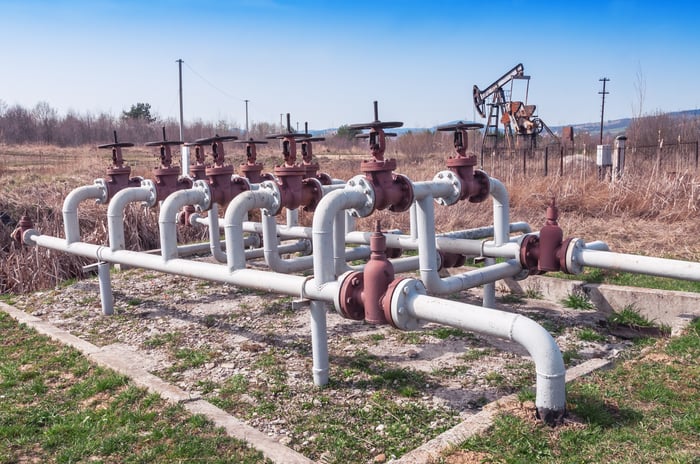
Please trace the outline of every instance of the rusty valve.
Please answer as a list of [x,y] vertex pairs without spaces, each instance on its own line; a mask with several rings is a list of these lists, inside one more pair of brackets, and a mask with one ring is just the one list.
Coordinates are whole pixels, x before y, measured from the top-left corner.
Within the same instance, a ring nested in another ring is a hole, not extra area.
[[235,171],[233,166],[225,164],[225,151],[223,142],[237,140],[237,137],[232,135],[221,136],[217,134],[215,136],[195,140],[195,144],[200,146],[211,145],[211,155],[214,161],[213,165],[206,166],[204,170],[206,176],[208,180],[212,202],[224,207],[234,198],[239,194],[250,189],[249,183],[243,178],[234,175]]
[[116,130],[114,133],[114,143],[98,145],[99,149],[112,149],[112,166],[107,169],[107,174],[108,180],[105,182],[107,190],[107,194],[106,203],[117,193],[124,188],[140,186],[142,178],[138,177],[130,177],[131,171],[131,166],[125,165],[122,155],[122,148],[133,147],[134,143],[124,142],[118,142]]
[[393,266],[386,256],[386,238],[381,231],[381,223],[377,220],[375,230],[370,237],[370,245],[371,255],[362,272],[357,271],[348,274],[341,284],[339,299],[341,313],[344,317],[356,320],[364,320],[373,324],[386,324],[387,320],[382,305],[382,301],[386,294],[387,290],[395,275]]
[[290,124],[290,114],[287,113],[287,133],[273,134],[265,137],[269,139],[282,139],[283,164],[275,167],[273,171],[280,191],[280,206],[292,210],[303,206],[306,211],[314,211],[323,194],[322,186],[319,180],[315,178],[306,178],[306,167],[296,163],[296,145],[297,139],[310,139],[310,134],[292,132]]
[[25,215],[22,215],[18,223],[18,227],[11,232],[11,238],[19,244],[24,245],[23,238],[26,231],[31,229],[34,227],[33,223],[29,217]]
[[447,167],[459,177],[461,184],[459,200],[467,200],[473,203],[481,202],[488,198],[490,187],[489,179],[487,174],[480,170],[473,170],[477,163],[477,159],[475,154],[468,150],[468,131],[473,130],[478,130],[484,127],[482,123],[467,123],[461,121],[442,125],[437,127],[437,131],[449,131],[453,132],[453,140],[456,155],[447,159]]
[[[306,168],[305,178],[314,178],[319,180],[322,185],[332,185],[332,178],[327,174],[318,172],[320,168],[319,164],[313,161],[313,142],[323,141],[326,139],[322,137],[308,137],[310,138],[301,139],[302,165]],[[305,122],[305,133],[308,133],[308,122]]]
[[252,138],[245,140],[238,140],[233,143],[246,144],[246,163],[241,164],[239,167],[240,174],[248,179],[250,183],[258,184],[266,180],[273,180],[274,178],[272,174],[268,173],[262,174],[263,167],[262,163],[257,163],[257,145],[265,144],[269,143],[267,141],[255,140]]
[[552,197],[550,204],[547,208],[545,224],[540,231],[539,235],[527,235],[521,243],[520,254],[521,265],[529,271],[532,275],[548,272],[554,272],[559,271],[567,273],[575,273],[568,269],[566,261],[567,250],[571,242],[576,239],[571,238],[563,239],[563,232],[557,222],[558,218],[558,211],[554,197]]
[[166,136],[165,127],[162,130],[163,139],[160,141],[149,142],[144,145],[149,146],[158,146],[159,150],[160,166],[153,170],[155,181],[157,201],[162,201],[168,196],[176,191],[191,188],[193,184],[192,180],[188,178],[180,177],[180,169],[176,166],[172,166],[172,154],[171,147],[184,144],[182,141],[169,141]]
[[415,198],[411,181],[406,176],[392,173],[397,165],[395,159],[384,160],[386,145],[386,134],[383,129],[401,127],[403,122],[383,122],[378,119],[378,103],[374,100],[374,121],[369,123],[352,124],[347,127],[351,129],[362,130],[369,129],[370,133],[360,135],[369,139],[369,146],[373,159],[362,161],[361,170],[365,176],[371,183],[374,189],[374,210],[388,209],[394,212],[402,212],[408,210]]

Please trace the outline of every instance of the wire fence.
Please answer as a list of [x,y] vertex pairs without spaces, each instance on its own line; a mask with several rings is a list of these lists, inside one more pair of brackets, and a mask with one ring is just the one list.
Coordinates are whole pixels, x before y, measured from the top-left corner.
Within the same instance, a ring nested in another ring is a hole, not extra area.
[[[568,144],[553,143],[548,145],[531,148],[525,148],[493,150],[485,150],[480,159],[480,167],[491,175],[506,180],[519,178],[557,176],[577,177],[583,179],[589,176],[612,176],[612,166],[598,166],[597,145],[592,144],[580,146],[575,146]],[[695,173],[699,168],[699,141],[695,141],[653,146],[626,146],[622,172],[640,174],[652,167],[657,172],[664,172],[669,175]]]

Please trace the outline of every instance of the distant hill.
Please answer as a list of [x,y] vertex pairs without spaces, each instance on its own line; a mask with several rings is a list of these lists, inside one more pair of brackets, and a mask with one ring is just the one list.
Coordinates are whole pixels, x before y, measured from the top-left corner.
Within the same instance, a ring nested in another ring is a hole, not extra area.
[[[604,132],[614,135],[617,135],[626,131],[633,118],[622,118],[624,119],[606,120],[604,123]],[[572,125],[575,133],[587,132],[596,133],[600,131],[600,121]],[[689,118],[700,117],[700,109],[688,110],[664,113],[674,118]],[[400,135],[410,132],[435,131],[436,126],[428,128],[404,127],[392,129],[390,130]],[[309,131],[314,135],[329,136],[337,132],[337,127],[323,130]],[[560,136],[563,127],[568,125],[550,126],[550,129]],[[464,120],[464,122],[475,122],[473,121],[468,121]],[[483,123],[485,121],[474,121]],[[655,115],[646,115],[650,117]],[[457,122],[456,120],[450,122]]]
[[[629,126],[633,118],[625,118],[623,119],[608,120],[604,121],[604,132],[615,135],[625,132]],[[575,133],[588,132],[594,132],[596,133],[600,131],[600,121],[592,122],[572,125]],[[689,118],[700,117],[700,109],[696,109],[665,113],[673,118]],[[563,126],[549,126],[555,133],[560,134]]]

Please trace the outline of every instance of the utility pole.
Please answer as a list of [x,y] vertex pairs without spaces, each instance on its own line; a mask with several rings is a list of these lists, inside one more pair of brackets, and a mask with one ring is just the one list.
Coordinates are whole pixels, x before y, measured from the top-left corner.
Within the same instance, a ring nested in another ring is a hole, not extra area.
[[245,104],[245,114],[246,120],[245,124],[246,130],[246,138],[250,137],[249,136],[249,130],[248,111],[248,106],[249,100],[247,99],[244,100]]
[[610,93],[606,91],[606,83],[611,80],[606,77],[598,79],[603,83],[603,90],[597,93],[602,95],[601,119],[600,126],[600,144],[603,145],[603,133],[604,115],[604,111],[605,95]]
[[179,73],[179,109],[180,115],[179,113],[180,119],[180,136],[179,140],[182,141],[183,139],[183,99],[182,76],[182,66],[183,60],[179,59],[175,61],[178,63]]

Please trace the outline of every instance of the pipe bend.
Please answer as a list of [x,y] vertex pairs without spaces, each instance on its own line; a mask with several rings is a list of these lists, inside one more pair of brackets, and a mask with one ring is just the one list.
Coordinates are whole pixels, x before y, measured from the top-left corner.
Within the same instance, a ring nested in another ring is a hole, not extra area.
[[102,202],[106,202],[107,196],[106,186],[97,182],[93,185],[82,186],[73,190],[65,197],[62,208],[62,212],[64,221],[64,228],[67,242],[72,243],[80,240],[80,234],[77,209],[80,203],[89,199],[94,199]]
[[188,205],[200,206],[204,209],[207,198],[205,192],[199,189],[193,188],[194,189],[180,190],[176,191],[170,195],[163,201],[159,215],[159,226],[162,258],[166,261],[178,257],[177,244],[177,232],[176,228],[177,220],[177,214],[182,207]]
[[[433,297],[422,294],[420,289],[412,290],[410,278],[403,287],[409,290],[404,292],[397,287],[391,301],[392,317],[400,328],[418,327],[417,321],[433,322],[513,341],[523,347],[529,354],[535,364],[537,378],[536,383],[536,405],[538,413],[546,423],[559,423],[565,414],[566,404],[565,377],[565,368],[561,352],[555,341],[549,332],[533,320],[521,315]],[[406,314],[407,309],[410,318],[396,319],[394,315]]]
[[141,201],[155,200],[150,189],[141,187],[132,187],[118,191],[111,199],[107,210],[108,224],[109,244],[111,250],[125,249],[124,224],[124,212],[127,205],[132,202]]
[[249,190],[241,193],[234,198],[229,204],[224,215],[224,228],[226,248],[226,254],[229,271],[233,272],[234,270],[244,268],[246,260],[245,255],[245,247],[243,233],[243,223],[246,218],[249,211],[256,208],[272,208],[276,200],[273,194],[273,190],[261,188],[256,190]]

